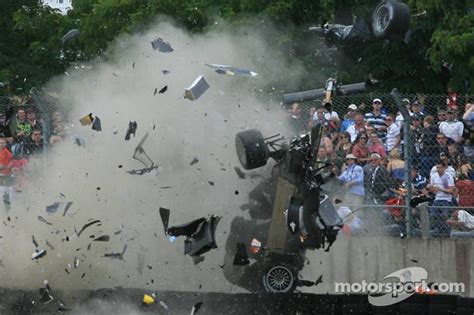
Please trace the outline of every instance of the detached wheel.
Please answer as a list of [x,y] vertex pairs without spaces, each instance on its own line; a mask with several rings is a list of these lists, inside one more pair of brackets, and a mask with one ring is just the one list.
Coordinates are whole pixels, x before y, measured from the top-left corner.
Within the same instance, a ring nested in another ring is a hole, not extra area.
[[383,39],[403,39],[410,26],[410,15],[408,6],[404,3],[399,2],[395,0],[384,0],[376,7],[372,16],[372,27],[374,35],[378,38]]
[[262,281],[263,281],[263,286],[266,292],[273,293],[291,293],[296,287],[296,276],[292,269],[284,265],[273,265],[265,271]]
[[242,166],[247,170],[254,169],[265,165],[268,159],[268,151],[263,137],[259,130],[255,129],[251,129],[237,133],[235,142],[237,154],[239,160]]

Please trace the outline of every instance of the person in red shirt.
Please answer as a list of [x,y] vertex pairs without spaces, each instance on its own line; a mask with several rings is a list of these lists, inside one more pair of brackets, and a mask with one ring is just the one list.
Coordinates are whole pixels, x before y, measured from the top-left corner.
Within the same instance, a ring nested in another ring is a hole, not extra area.
[[12,158],[12,154],[8,148],[6,146],[7,142],[5,138],[0,138],[0,174],[6,175],[10,175],[11,171],[9,167],[10,162]]
[[360,133],[357,137],[355,143],[355,144],[352,149],[352,153],[357,159],[357,164],[362,165],[364,165],[370,160],[369,153],[367,146],[368,137],[366,133]]
[[378,153],[381,157],[383,160],[386,156],[386,153],[384,145],[381,142],[378,136],[377,132],[372,132],[369,134],[370,144],[368,145],[368,149],[369,153]]
[[458,203],[460,207],[474,207],[474,181],[467,179],[467,178],[464,174],[460,174],[456,183],[455,184],[456,189],[457,187],[458,193]]
[[457,102],[457,98],[458,94],[452,88],[448,87],[448,93],[446,101],[448,109],[456,110],[458,109]]

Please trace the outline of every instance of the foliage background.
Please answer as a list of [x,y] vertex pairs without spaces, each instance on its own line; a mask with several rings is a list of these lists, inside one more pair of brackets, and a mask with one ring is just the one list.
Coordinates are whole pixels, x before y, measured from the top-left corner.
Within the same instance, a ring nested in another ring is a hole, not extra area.
[[[305,73],[299,85],[300,90],[324,87],[325,78],[335,76],[344,84],[366,80],[369,74],[383,82],[377,88],[379,92],[387,92],[396,86],[401,92],[446,93],[448,86],[460,93],[472,94],[474,87],[474,5],[471,0],[407,0],[412,13],[427,12],[425,16],[413,18],[411,25],[411,41],[407,44],[396,42],[343,42],[328,38],[322,39],[327,45],[321,45],[321,40],[316,33],[308,31],[308,27],[322,24],[336,20],[348,23],[356,16],[369,20],[372,11],[379,1],[375,0],[144,0],[73,0],[74,9],[64,16],[42,5],[36,0],[20,0],[12,1],[0,0],[0,81],[7,85],[7,89],[0,89],[0,93],[20,94],[35,86],[40,86],[54,76],[63,73],[69,66],[97,58],[108,58],[107,45],[122,33],[137,33],[146,29],[163,15],[173,18],[178,25],[192,32],[202,33],[217,27],[216,21],[224,21],[231,26],[244,26],[248,29],[261,29],[263,20],[272,31],[272,36],[267,37],[269,46],[288,58],[290,62],[305,68]],[[77,28],[82,32],[79,37],[63,45],[60,39],[70,28]],[[281,92],[285,92],[286,83],[284,79],[268,84]]]

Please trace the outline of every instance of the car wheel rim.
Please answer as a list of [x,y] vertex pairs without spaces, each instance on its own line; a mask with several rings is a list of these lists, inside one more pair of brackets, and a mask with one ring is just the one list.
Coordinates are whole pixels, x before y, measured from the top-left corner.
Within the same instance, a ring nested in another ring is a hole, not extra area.
[[382,6],[377,10],[376,17],[376,25],[378,30],[382,31],[386,29],[389,23],[390,19],[390,14],[388,8],[384,6]]
[[278,292],[282,293],[287,292],[292,288],[294,282],[294,278],[292,272],[287,268],[283,266],[275,266],[268,271],[266,275],[266,282],[269,292]]

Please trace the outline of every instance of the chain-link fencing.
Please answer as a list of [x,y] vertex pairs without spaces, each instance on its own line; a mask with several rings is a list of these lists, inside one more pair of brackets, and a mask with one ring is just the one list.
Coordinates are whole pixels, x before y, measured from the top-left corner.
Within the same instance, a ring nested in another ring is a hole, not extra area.
[[[25,189],[28,185],[29,180],[37,174],[44,162],[43,156],[50,146],[60,141],[64,130],[65,123],[63,119],[64,115],[59,109],[57,100],[52,97],[33,89],[27,97],[14,96],[10,97],[4,96],[0,97],[0,193],[3,197],[4,204],[6,209],[10,209],[11,196]],[[9,150],[4,150],[5,146]]]
[[[368,94],[333,97],[331,106],[321,104],[321,100],[306,101],[288,105],[288,116],[296,134],[308,131],[312,125],[318,122],[323,123],[325,134],[318,153],[318,160],[332,162],[332,172],[336,174],[328,193],[333,197],[341,199],[342,203],[337,206],[345,222],[343,233],[354,235],[389,235],[399,237],[474,237],[474,176],[472,165],[474,158],[473,111],[470,107],[473,97],[464,95],[400,95],[398,107],[392,94]],[[0,97],[0,128],[13,154],[12,160],[19,161],[24,157],[39,156],[67,135],[64,106],[55,98],[34,90],[26,97]],[[0,177],[3,192],[18,188],[21,176],[21,167],[12,168]],[[405,108],[410,118],[406,120],[399,108]],[[380,105],[373,104],[378,98]],[[25,110],[23,120],[21,110]],[[374,113],[376,107],[381,110]],[[40,137],[35,136],[40,131]]]
[[333,197],[342,199],[340,214],[345,220],[344,232],[353,235],[390,235],[400,237],[474,237],[474,175],[472,163],[474,159],[474,135],[473,131],[474,111],[471,107],[474,97],[466,95],[400,95],[367,93],[347,96],[335,96],[329,104],[323,104],[322,100],[300,102],[287,105],[289,119],[295,133],[307,132],[317,122],[324,124],[324,136],[318,154],[318,160],[332,162],[332,172],[336,174],[330,193]]

